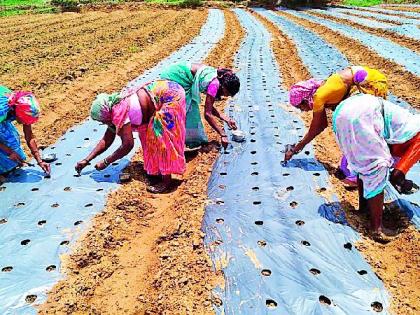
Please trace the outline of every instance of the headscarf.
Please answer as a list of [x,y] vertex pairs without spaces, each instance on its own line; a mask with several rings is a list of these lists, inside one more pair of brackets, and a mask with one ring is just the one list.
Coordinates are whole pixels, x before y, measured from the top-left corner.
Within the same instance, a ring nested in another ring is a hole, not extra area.
[[38,121],[40,112],[40,108],[39,103],[35,96],[31,92],[21,91],[17,91],[9,93],[4,89],[1,90],[6,93],[0,96],[0,122],[5,120],[10,110],[14,110],[14,112],[18,121],[23,124],[28,125],[32,124]]
[[353,76],[353,81],[355,86],[351,88],[350,95],[355,94],[358,92],[366,94],[370,94],[376,96],[381,97],[385,99],[388,93],[388,88],[387,79],[385,75],[376,69],[372,69],[367,67],[362,67],[356,66],[352,68],[354,73]]
[[319,87],[323,84],[323,80],[317,80],[313,78],[305,81],[301,81],[295,84],[290,88],[289,95],[289,101],[292,106],[297,107],[305,99],[312,110],[313,107],[313,98],[315,93]]
[[126,98],[121,98],[120,93],[106,94],[108,93],[100,93],[93,102],[91,108],[90,114],[92,119],[98,121],[108,124],[113,124],[117,130],[122,127],[126,118],[128,114],[129,109],[129,105]]

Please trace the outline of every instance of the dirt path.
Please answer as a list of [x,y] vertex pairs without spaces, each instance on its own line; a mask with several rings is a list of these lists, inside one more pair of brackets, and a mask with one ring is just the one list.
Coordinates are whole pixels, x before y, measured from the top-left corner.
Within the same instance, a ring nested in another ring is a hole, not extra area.
[[371,17],[363,15],[358,14],[354,12],[347,11],[345,12],[339,12],[341,13],[345,13],[346,15],[353,16],[355,17],[368,19],[374,21],[378,21],[395,25],[403,25],[403,23],[401,22],[393,21],[389,21],[389,20],[378,17]]
[[[95,11],[81,14],[70,14],[50,15],[51,23],[48,19],[42,20],[43,26],[34,29],[30,34],[24,33],[24,40],[29,46],[22,49],[22,54],[16,54],[16,44],[0,55],[6,62],[0,70],[0,82],[13,89],[22,88],[32,90],[40,99],[43,112],[40,121],[34,125],[36,134],[42,146],[51,144],[68,129],[86,118],[93,98],[100,92],[112,92],[120,89],[128,82],[146,69],[151,67],[197,35],[207,14],[205,10],[120,10],[107,13]],[[12,30],[3,37],[4,42],[12,41],[15,35]],[[77,24],[81,21],[85,21],[83,25],[76,27],[80,34],[74,32],[72,25]],[[57,24],[57,31],[50,33],[46,31],[53,24]],[[104,19],[111,23],[103,23]],[[25,17],[30,20],[33,16]],[[21,20],[11,19],[16,22]]]
[[382,8],[386,9],[400,11],[415,12],[419,12],[420,14],[420,7],[413,7],[395,6],[386,6]]
[[[389,12],[381,11],[376,11],[377,14],[378,13],[388,15],[395,16],[403,18],[409,18],[418,19],[420,18],[414,17],[408,17],[407,15],[403,15],[397,12],[392,12],[391,11],[413,11],[411,10],[401,10],[394,8],[395,9],[388,8],[384,8],[386,9],[390,9],[390,11],[390,12]],[[375,12],[370,10],[366,10],[365,8],[361,7],[352,7],[352,9],[360,10],[363,11],[367,11],[372,13],[376,13]]]
[[[366,229],[368,222],[366,217],[360,216],[357,212],[357,191],[348,191],[335,174],[341,155],[331,128],[327,128],[324,132],[319,135],[314,146],[317,159],[322,162],[329,172],[334,191],[326,193],[337,195],[346,212],[350,224],[362,235],[362,239],[357,246],[377,274],[383,281],[385,285],[392,295],[392,311],[396,314],[415,314],[420,308],[420,292],[417,278],[420,271],[419,250],[418,245],[420,234],[414,227],[407,227],[395,240],[388,244],[382,245],[372,241],[368,238]],[[293,42],[274,25],[257,14],[256,15],[274,35],[273,47],[283,78],[283,84],[287,89],[296,81],[309,78],[309,72],[298,56],[297,49]],[[357,60],[361,60],[362,56],[354,54],[354,50],[349,48],[352,44],[343,45],[344,40],[337,39],[337,35],[324,29],[320,29],[318,34],[337,47],[351,60],[351,56],[356,56]],[[407,225],[405,217],[400,215],[398,211],[392,211],[385,220],[395,220],[403,225]],[[278,13],[312,30],[316,30],[313,24],[307,23],[303,20],[294,18],[287,14]],[[308,128],[310,123],[311,113],[302,113],[301,116]],[[331,112],[328,117],[331,123]],[[405,90],[404,86],[397,90]],[[290,71],[292,66],[294,71]]]
[[[41,314],[65,313],[118,314],[180,314],[213,314],[211,290],[217,283],[223,285],[222,277],[212,272],[211,263],[203,247],[202,240],[201,224],[207,197],[206,192],[208,179],[218,152],[216,145],[210,144],[189,161],[187,171],[181,184],[175,192],[157,196],[149,194],[145,191],[145,177],[138,154],[129,169],[134,179],[109,197],[106,210],[94,219],[92,227],[80,241],[70,257],[66,257],[64,267],[68,277],[56,285],[48,296],[48,300],[40,309]],[[206,63],[221,66],[232,66],[232,59],[240,43],[243,32],[233,12],[225,11],[227,29],[224,37],[206,60]],[[213,131],[207,130],[212,143],[218,139]],[[225,107],[223,101],[219,107]]]
[[[366,32],[380,37],[385,38],[398,44],[404,47],[406,47],[420,54],[420,46],[419,42],[414,39],[404,36],[388,30],[368,27],[348,20],[334,17],[325,15],[315,12],[308,12],[308,14],[329,20],[346,25],[348,25]],[[373,17],[371,20],[375,20]]]

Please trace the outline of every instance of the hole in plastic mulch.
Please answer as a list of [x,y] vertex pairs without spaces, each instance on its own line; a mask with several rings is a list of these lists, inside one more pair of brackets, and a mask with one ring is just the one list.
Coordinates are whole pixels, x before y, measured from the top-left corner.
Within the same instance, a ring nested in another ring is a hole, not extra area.
[[45,225],[47,222],[46,220],[40,220],[39,222],[38,220],[38,225],[41,226]]
[[25,297],[25,301],[30,304],[34,302],[35,302],[36,298],[37,300],[37,295],[29,295]]
[[261,225],[259,226],[263,225],[263,221],[255,221],[256,226],[257,225]]
[[250,142],[254,142],[253,143],[257,141],[255,139],[251,139]]
[[71,154],[69,153],[67,153],[66,156],[71,156]]
[[262,240],[258,240],[260,241],[257,241],[258,246],[263,247],[265,247],[267,245],[266,241]]
[[68,245],[69,243],[69,241],[67,240],[65,240],[60,243],[61,246]]
[[71,187],[66,187],[65,186],[64,191],[68,192],[71,191]]
[[263,269],[261,272],[262,275],[265,276],[271,276],[271,270],[267,269]]
[[60,206],[59,205],[58,203],[55,203],[51,205],[52,208],[56,208]]
[[25,203],[24,202],[20,202],[15,205],[17,207],[21,207],[25,205]]
[[296,208],[298,204],[296,201],[292,201],[289,205],[293,208]]
[[216,218],[216,223],[221,224],[225,223],[224,222],[224,219],[222,218],[218,218],[217,220]]
[[261,203],[261,201],[254,201],[253,204],[256,205],[260,205]]
[[291,175],[288,173],[284,173],[283,176],[286,176],[284,177]]
[[313,173],[314,176],[320,176],[320,173]]
[[323,295],[322,294],[319,298],[320,303],[323,304],[327,305],[331,305],[331,300],[327,297]]
[[376,301],[372,303],[371,304],[372,309],[376,312],[381,312],[383,311],[383,307],[381,303]]
[[320,192],[324,192],[328,189],[324,187],[323,187],[321,189],[320,187]]
[[59,166],[63,164],[60,162],[55,163],[56,166]]
[[32,187],[31,191],[39,191],[39,188],[35,188],[37,187],[33,188]]
[[290,186],[286,188],[287,191],[291,191],[295,189],[294,188],[293,186]]
[[254,150],[254,151],[249,152],[252,154],[256,154],[258,152]]
[[258,175],[260,173],[256,172],[252,172],[251,175],[254,176]]
[[91,207],[94,205],[91,203],[89,203],[84,206],[86,207]]
[[79,220],[75,222],[74,225],[76,226],[81,224],[82,223],[84,222],[81,220]]
[[259,191],[259,187],[256,186],[251,188],[253,189],[251,190],[255,191]]
[[258,165],[258,162],[251,162],[251,165]]
[[224,205],[226,203],[222,200],[218,200],[217,199],[216,204],[220,205]]
[[269,308],[272,309],[277,307],[277,302],[271,299],[267,299],[266,301],[266,305],[268,309]]
[[305,222],[301,220],[297,220],[295,223],[296,225],[301,226],[305,224]]
[[3,218],[0,219],[0,224],[4,224],[7,223],[7,219]]
[[222,176],[226,176],[228,174],[225,172],[221,172],[220,175]]
[[367,271],[365,270],[360,270],[358,271],[357,271],[359,275],[366,275],[367,273]]
[[79,174],[75,174],[72,176],[77,177],[81,177],[81,175]]
[[12,266],[8,266],[4,267],[0,270],[3,272],[10,272],[14,269],[13,268]]
[[315,268],[311,268],[309,271],[314,275],[319,275],[321,273],[320,270],[319,270]]
[[88,141],[90,139],[88,138],[84,138],[85,141]]
[[46,267],[46,271],[51,272],[55,270],[56,270],[56,266],[55,265],[51,265]]
[[30,240],[28,239],[23,240],[21,241],[21,245],[25,246],[29,244],[30,242]]
[[306,155],[310,155],[310,151],[306,151],[304,152]]
[[348,242],[349,243],[347,243],[343,245],[345,249],[351,250],[352,248],[352,244]]
[[100,188],[95,191],[99,192],[105,190],[101,188]]
[[301,244],[305,246],[310,246],[311,245],[308,241],[304,240],[303,241],[302,239]]

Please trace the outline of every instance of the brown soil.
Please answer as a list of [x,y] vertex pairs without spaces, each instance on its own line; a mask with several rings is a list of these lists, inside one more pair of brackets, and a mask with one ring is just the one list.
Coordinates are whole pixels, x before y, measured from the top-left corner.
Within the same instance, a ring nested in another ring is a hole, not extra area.
[[393,6],[386,6],[382,8],[386,9],[400,11],[416,12],[420,12],[420,8],[419,7],[415,7]]
[[[416,314],[420,307],[420,290],[418,286],[418,276],[420,272],[420,265],[419,256],[420,252],[418,244],[420,236],[420,231],[408,225],[407,218],[397,209],[391,209],[385,215],[384,224],[390,226],[397,226],[403,230],[396,238],[386,245],[379,244],[371,240],[368,235],[368,217],[358,214],[358,202],[357,192],[347,190],[343,183],[336,176],[337,168],[341,155],[331,128],[327,129],[317,137],[314,146],[317,159],[322,162],[329,172],[333,188],[328,194],[336,194],[345,210],[350,224],[362,235],[362,239],[357,245],[378,276],[382,279],[385,285],[392,295],[392,311],[396,314]],[[276,27],[268,21],[263,22],[274,36],[273,48],[283,77],[283,86],[288,89],[295,81],[309,78],[309,73],[298,56],[296,48],[292,41]],[[338,38],[337,34],[322,28],[318,25],[319,31],[318,33],[345,53],[347,58],[355,57],[358,62],[364,58],[371,60],[369,55],[360,56],[354,50],[349,48],[353,44]],[[287,14],[278,13],[312,30],[316,30],[313,24],[300,19],[294,18]],[[311,120],[311,113],[302,113],[301,116],[308,128]],[[293,75],[283,75],[290,71],[290,65],[293,65]],[[331,123],[331,111],[328,115]],[[405,90],[405,88],[400,88],[396,90]],[[261,21],[265,19],[258,16]]]
[[[119,10],[110,12],[65,13],[41,18],[34,16],[3,18],[0,24],[15,23],[16,27],[8,28],[3,37],[0,59],[2,66],[0,70],[0,82],[12,89],[25,89],[33,91],[40,100],[43,114],[39,122],[34,125],[35,133],[42,145],[51,144],[69,128],[87,117],[91,102],[98,92],[109,92],[119,90],[130,80],[186,43],[199,32],[200,28],[206,17],[206,10]],[[17,33],[20,21],[30,21],[34,17],[37,27],[26,25],[27,30]],[[21,37],[18,45],[15,38],[17,34]],[[12,43],[5,46],[4,43]]]
[[[207,199],[206,189],[212,166],[218,154],[216,142],[218,138],[212,130],[207,130],[211,143],[194,156],[190,156],[186,173],[174,192],[163,195],[153,195],[146,192],[145,187],[147,182],[138,153],[128,169],[134,179],[123,186],[109,197],[106,209],[93,220],[92,226],[75,247],[71,255],[65,257],[63,267],[67,277],[53,288],[48,297],[48,301],[40,307],[40,314],[70,313],[83,314],[213,314],[212,302],[216,302],[210,291],[217,285],[223,285],[223,278],[220,273],[213,273],[211,262],[203,247],[203,234],[200,229]],[[239,46],[243,32],[234,14],[229,11],[225,11],[227,29],[224,37],[206,60],[205,63],[227,67],[232,66],[232,59]],[[222,110],[225,104],[221,102],[219,105]]]
[[345,14],[351,16],[359,17],[375,21],[378,21],[390,24],[399,25],[403,25],[403,23],[401,22],[394,21],[390,21],[385,19],[370,17],[362,15],[356,14],[358,13],[348,12],[346,10]]
[[364,65],[381,70],[387,77],[392,78],[388,81],[391,91],[397,96],[403,99],[416,108],[420,108],[420,78],[413,74],[405,70],[405,68],[398,64],[380,56],[356,40],[345,36],[340,33],[318,24],[292,15],[278,10],[277,13],[315,32],[322,37],[328,42],[337,47],[346,56],[350,63],[357,65]]
[[387,30],[368,27],[348,20],[329,16],[314,12],[306,12],[311,15],[330,20],[343,24],[348,25],[374,35],[391,40],[395,43],[408,48],[420,54],[420,45],[418,41],[402,35],[400,35],[394,32]]
[[[420,19],[416,17],[408,17],[407,15],[403,15],[399,13],[395,12],[389,12],[378,11],[377,13],[394,16],[405,18]],[[355,7],[352,9],[360,10],[364,11],[373,12],[373,11],[365,9],[366,8],[360,7]],[[393,10],[397,11],[414,11],[412,10],[399,10],[395,8],[394,9],[388,8],[385,8],[390,10],[391,11]]]

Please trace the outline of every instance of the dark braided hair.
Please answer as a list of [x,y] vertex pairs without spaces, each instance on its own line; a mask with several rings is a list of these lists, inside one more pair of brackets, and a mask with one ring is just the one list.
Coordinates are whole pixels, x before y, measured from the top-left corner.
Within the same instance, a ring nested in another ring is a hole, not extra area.
[[228,91],[231,96],[233,96],[237,94],[240,88],[240,81],[236,74],[230,69],[222,68],[218,68],[217,71],[217,77],[220,83],[220,88],[225,87]]

